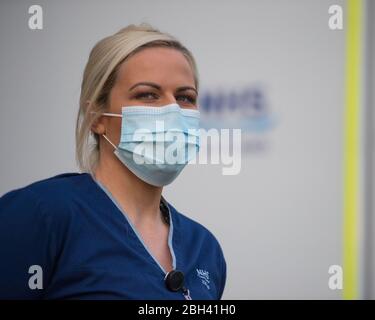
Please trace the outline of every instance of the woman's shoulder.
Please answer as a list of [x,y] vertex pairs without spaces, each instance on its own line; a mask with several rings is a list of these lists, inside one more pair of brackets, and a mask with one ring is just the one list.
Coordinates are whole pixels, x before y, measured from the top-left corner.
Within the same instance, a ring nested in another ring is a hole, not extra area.
[[13,190],[0,197],[0,250],[4,258],[0,267],[0,274],[4,276],[0,278],[0,297],[9,295],[4,288],[10,288],[11,296],[15,298],[24,297],[39,297],[43,292],[39,290],[29,290],[27,285],[30,275],[28,271],[30,267],[36,265],[42,269],[46,280],[51,276],[55,260],[66,241],[66,234],[72,230],[77,233],[77,229],[72,222],[76,220],[76,216],[69,206],[70,193],[74,192],[75,186],[83,182],[78,181],[84,178],[76,174],[63,174],[46,179],[38,181],[18,189]]
[[36,194],[40,193],[47,194],[53,194],[60,191],[69,191],[72,187],[76,186],[81,183],[83,180],[87,179],[88,174],[84,173],[64,173],[36,181],[31,183],[27,185],[10,191],[4,194],[1,198],[10,196],[21,195],[27,193],[32,193]]
[[23,187],[10,191],[16,193],[24,192],[45,193],[52,193],[63,190],[68,190],[77,185],[87,178],[88,174],[82,173],[73,172],[71,173],[64,173],[56,175],[43,179],[33,182]]
[[67,205],[69,201],[73,196],[87,177],[87,174],[73,173],[64,173],[34,182],[23,187],[12,190],[0,197],[0,213],[1,215],[13,212],[13,214],[22,214],[22,212],[27,212],[30,214],[33,212],[41,213],[52,212],[58,212],[58,209]]

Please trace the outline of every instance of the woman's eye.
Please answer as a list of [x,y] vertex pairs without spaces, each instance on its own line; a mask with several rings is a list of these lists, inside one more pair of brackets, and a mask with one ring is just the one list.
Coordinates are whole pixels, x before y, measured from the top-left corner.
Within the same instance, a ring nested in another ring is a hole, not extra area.
[[146,93],[141,93],[136,95],[135,98],[138,99],[143,99],[150,100],[157,99],[158,96],[156,94],[149,92],[144,92]]
[[192,97],[185,95],[181,95],[183,96],[179,96],[178,95],[177,100],[187,103],[194,104],[196,103],[196,99],[193,97]]

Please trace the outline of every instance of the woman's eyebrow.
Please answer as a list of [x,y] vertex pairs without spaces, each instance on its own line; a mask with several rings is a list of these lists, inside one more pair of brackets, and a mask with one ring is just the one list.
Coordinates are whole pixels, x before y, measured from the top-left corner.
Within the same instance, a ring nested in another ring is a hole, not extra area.
[[179,92],[187,90],[191,90],[195,91],[196,94],[198,94],[198,91],[193,87],[188,86],[185,86],[177,88],[176,92]]
[[[130,91],[137,87],[138,86],[142,86],[140,85],[146,86],[150,86],[158,90],[161,90],[161,86],[155,83],[151,82],[140,82],[135,84],[128,90]],[[176,89],[176,92],[179,92],[187,90],[192,90],[196,92],[196,94],[198,94],[197,90],[193,87],[189,86],[184,86]]]
[[159,90],[161,90],[161,86],[158,85],[154,83],[150,82],[140,82],[138,83],[137,83],[130,88],[129,91],[133,90],[136,87],[141,85],[150,86],[155,88]]

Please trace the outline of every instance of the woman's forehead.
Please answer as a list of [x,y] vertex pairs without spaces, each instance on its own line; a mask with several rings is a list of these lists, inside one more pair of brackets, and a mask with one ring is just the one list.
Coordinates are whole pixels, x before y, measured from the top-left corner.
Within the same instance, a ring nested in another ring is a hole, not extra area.
[[118,76],[117,78],[120,83],[130,85],[133,83],[142,81],[165,82],[183,82],[184,85],[194,85],[194,76],[193,71],[186,57],[178,50],[171,48],[156,47],[154,48],[147,48],[140,51],[131,56],[120,66]]

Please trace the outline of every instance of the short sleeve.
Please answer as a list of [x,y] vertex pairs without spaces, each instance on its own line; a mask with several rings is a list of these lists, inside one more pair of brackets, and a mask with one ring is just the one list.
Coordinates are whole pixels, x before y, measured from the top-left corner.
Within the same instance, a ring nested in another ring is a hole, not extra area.
[[37,299],[42,297],[44,289],[52,271],[56,245],[53,235],[51,217],[47,215],[43,212],[43,207],[34,193],[27,189],[19,189],[8,193],[0,198],[0,299]]

